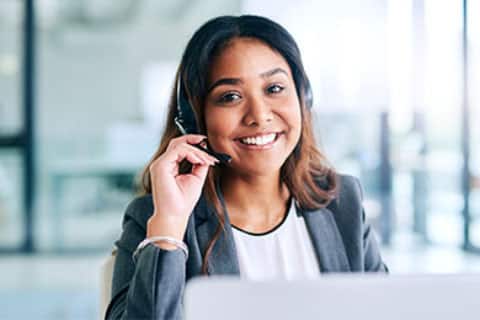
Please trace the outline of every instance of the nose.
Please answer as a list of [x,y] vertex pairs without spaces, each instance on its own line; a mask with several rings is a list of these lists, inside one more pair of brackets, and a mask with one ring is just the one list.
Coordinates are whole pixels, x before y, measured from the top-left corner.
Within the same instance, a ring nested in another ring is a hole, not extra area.
[[273,115],[271,107],[266,101],[260,97],[251,97],[249,102],[247,111],[244,118],[244,123],[248,126],[257,126],[261,127],[267,124],[273,120]]

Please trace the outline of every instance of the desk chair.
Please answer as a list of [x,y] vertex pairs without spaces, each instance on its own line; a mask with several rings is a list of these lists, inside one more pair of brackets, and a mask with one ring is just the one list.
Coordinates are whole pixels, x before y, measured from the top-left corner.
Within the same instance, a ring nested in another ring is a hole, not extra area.
[[117,252],[117,248],[114,248],[109,256],[105,258],[105,259],[101,266],[100,275],[100,304],[99,309],[100,319],[104,319],[106,310],[110,301],[111,297],[111,286],[112,282],[113,270]]

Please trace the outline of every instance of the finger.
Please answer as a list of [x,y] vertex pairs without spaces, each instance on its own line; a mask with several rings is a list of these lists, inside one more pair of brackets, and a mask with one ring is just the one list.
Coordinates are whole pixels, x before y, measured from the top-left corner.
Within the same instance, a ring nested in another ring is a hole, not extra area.
[[189,135],[185,135],[172,139],[169,143],[169,147],[174,147],[179,145],[183,143],[192,144],[197,144],[201,142],[203,140],[207,138],[206,136],[197,134],[187,134]]
[[177,162],[180,162],[185,159],[189,162],[194,165],[199,165],[204,166],[208,164],[205,161],[195,154],[191,153],[186,153],[184,157],[182,157],[179,153],[180,158],[182,159]]
[[193,152],[197,155],[198,155],[208,163],[218,163],[219,161],[218,159],[212,156],[199,147],[193,146],[189,144],[186,144],[181,146],[181,147],[185,147]]
[[206,163],[211,165],[219,161],[217,159],[209,155],[205,152],[193,146],[186,143],[182,143],[184,144],[179,145],[172,149],[167,151],[165,155],[166,159],[170,162],[180,163],[182,160],[186,158],[187,154],[191,153],[195,155]]
[[186,148],[179,148],[165,153],[157,160],[161,160],[161,162],[155,163],[152,165],[150,171],[157,172],[168,172],[169,175],[174,176],[178,175],[179,168],[179,164],[185,159],[189,162],[195,165],[207,165],[208,163],[200,156],[192,152]]
[[210,167],[211,166],[203,165],[194,165],[192,168],[191,174],[196,177],[202,181],[204,180],[208,172],[208,170]]

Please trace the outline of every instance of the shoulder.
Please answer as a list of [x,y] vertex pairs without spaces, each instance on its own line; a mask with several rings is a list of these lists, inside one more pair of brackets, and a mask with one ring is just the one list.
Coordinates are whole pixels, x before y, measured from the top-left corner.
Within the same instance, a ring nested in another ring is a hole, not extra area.
[[128,205],[125,214],[137,220],[144,220],[145,222],[152,216],[153,212],[153,200],[151,194],[147,194],[145,195],[139,196],[133,199]]
[[331,210],[336,221],[340,228],[345,227],[349,228],[357,225],[361,225],[363,218],[363,208],[362,204],[363,196],[363,191],[359,179],[353,176],[339,174],[337,175],[338,187],[337,197],[326,207]]
[[338,186],[338,195],[336,200],[338,203],[345,202],[350,202],[352,201],[357,202],[361,202],[363,199],[363,190],[360,183],[359,179],[353,176],[349,175],[337,174]]
[[131,219],[140,225],[145,227],[149,218],[152,216],[154,209],[152,195],[148,194],[146,195],[138,196],[131,201],[128,205],[125,212],[124,221]]

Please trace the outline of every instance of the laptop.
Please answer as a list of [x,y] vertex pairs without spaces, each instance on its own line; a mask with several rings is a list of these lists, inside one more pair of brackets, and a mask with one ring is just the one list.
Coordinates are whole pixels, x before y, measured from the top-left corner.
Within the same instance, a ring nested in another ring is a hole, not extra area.
[[281,320],[287,319],[384,320],[421,320],[429,319],[442,320],[476,320],[480,319],[480,274],[432,275],[374,275],[348,274],[344,275],[329,275],[313,280],[278,281],[254,282],[228,277],[195,278],[187,283],[184,299],[185,320],[246,320],[268,319]]

